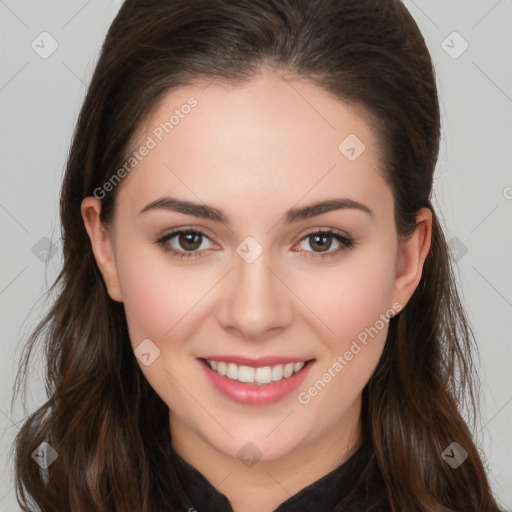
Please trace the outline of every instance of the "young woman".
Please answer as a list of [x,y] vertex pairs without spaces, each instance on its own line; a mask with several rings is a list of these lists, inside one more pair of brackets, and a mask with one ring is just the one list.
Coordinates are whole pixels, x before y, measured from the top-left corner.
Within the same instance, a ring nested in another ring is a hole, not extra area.
[[473,396],[472,334],[456,291],[446,241],[430,200],[440,134],[439,106],[432,63],[420,30],[399,0],[126,0],[108,33],[78,121],[62,187],[61,206],[64,266],[54,287],[57,300],[26,346],[24,372],[34,345],[42,339],[46,342],[48,401],[25,421],[16,439],[17,496],[24,510],[92,512],[208,511],[216,512],[365,511],[498,511],[478,451],[460,411],[462,397]]

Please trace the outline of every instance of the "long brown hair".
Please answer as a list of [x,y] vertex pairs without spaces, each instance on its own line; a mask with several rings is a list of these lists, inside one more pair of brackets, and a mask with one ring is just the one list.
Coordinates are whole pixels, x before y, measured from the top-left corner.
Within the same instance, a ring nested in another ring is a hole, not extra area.
[[[399,0],[125,0],[107,35],[76,125],[61,191],[60,206],[64,260],[62,270],[50,291],[55,302],[26,344],[16,381],[13,403],[27,377],[33,348],[44,342],[48,400],[24,421],[15,442],[16,495],[24,511],[33,503],[45,511],[150,512],[152,468],[148,449],[152,429],[166,421],[167,407],[144,378],[131,348],[123,305],[110,299],[95,261],[80,213],[81,201],[107,182],[130,154],[136,128],[167,91],[200,79],[243,83],[265,66],[310,80],[343,101],[360,106],[373,118],[388,182],[394,194],[397,233],[407,236],[415,227],[415,212],[423,206],[433,210],[432,244],[419,285],[405,309],[392,319],[382,359],[363,392],[363,424],[376,452],[372,463],[382,472],[392,511],[497,511],[480,456],[460,411],[462,398],[467,397],[469,410],[476,411],[473,361],[474,338],[457,293],[450,256],[440,224],[430,200],[440,137],[440,118],[435,77],[431,58],[416,23]],[[44,440],[59,453],[44,478],[30,454]],[[468,453],[468,458],[455,470],[440,455],[454,441]],[[119,185],[103,197],[101,216],[104,223],[112,218]]]

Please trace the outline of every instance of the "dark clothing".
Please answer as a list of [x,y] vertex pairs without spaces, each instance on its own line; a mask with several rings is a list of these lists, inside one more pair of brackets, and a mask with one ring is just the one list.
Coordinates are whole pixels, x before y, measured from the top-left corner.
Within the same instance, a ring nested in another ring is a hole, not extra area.
[[[279,505],[273,512],[389,512],[383,480],[379,472],[375,471],[376,465],[371,444],[365,444],[351,457],[337,468],[301,490]],[[230,502],[225,495],[220,492],[196,469],[185,461],[172,447],[169,429],[162,433],[156,453],[157,459],[154,465],[155,472],[154,495],[156,502],[155,512],[233,512]]]

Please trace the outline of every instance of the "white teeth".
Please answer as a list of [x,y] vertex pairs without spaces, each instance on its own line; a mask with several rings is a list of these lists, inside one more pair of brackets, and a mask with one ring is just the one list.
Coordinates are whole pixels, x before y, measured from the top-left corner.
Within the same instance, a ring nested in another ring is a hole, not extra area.
[[282,380],[283,378],[287,378],[301,370],[304,366],[306,362],[289,363],[285,365],[279,364],[271,367],[269,366],[255,368],[242,365],[238,365],[234,363],[227,363],[220,361],[206,360],[208,365],[212,370],[233,380],[245,383],[265,384]]
[[281,364],[279,365],[277,365],[272,368],[272,381],[278,381],[282,379],[283,377],[283,365]]
[[294,363],[289,363],[285,365],[283,371],[283,377],[286,378],[290,377],[293,373],[294,369]]
[[220,375],[226,375],[227,367],[226,363],[222,362],[218,362],[218,366],[217,371]]
[[238,367],[236,364],[232,363],[228,363],[227,366],[226,376],[234,380],[238,379]]
[[258,383],[268,383],[272,382],[272,370],[270,366],[265,366],[267,367],[262,367],[256,368],[255,373],[254,381]]
[[241,382],[245,382],[247,383],[254,382],[255,378],[255,369],[251,367],[245,366],[239,366],[238,368],[236,364],[230,363],[235,369],[234,373],[228,376],[234,380],[238,380]]

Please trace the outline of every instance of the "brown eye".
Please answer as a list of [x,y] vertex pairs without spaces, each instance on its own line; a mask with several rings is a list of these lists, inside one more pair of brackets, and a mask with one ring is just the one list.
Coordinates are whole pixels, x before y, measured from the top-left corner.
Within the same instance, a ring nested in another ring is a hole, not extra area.
[[310,241],[310,246],[314,251],[318,252],[322,252],[329,249],[332,244],[332,236],[325,234],[315,234],[308,237]]
[[211,248],[215,245],[204,233],[199,230],[193,229],[182,229],[171,232],[156,240],[156,243],[162,247],[165,252],[169,252],[174,256],[180,257],[181,259],[186,258],[201,257],[209,254],[205,249]]
[[[308,253],[307,256],[313,257],[326,257],[335,256],[347,249],[352,248],[355,244],[355,240],[351,238],[342,235],[331,230],[324,230],[310,233],[304,237],[298,245],[303,252]],[[333,245],[333,241],[336,246],[334,250],[330,250]]]
[[181,233],[178,238],[178,242],[181,248],[185,250],[190,251],[196,250],[200,247],[202,240],[202,236],[200,233],[192,232],[187,232],[185,233]]

